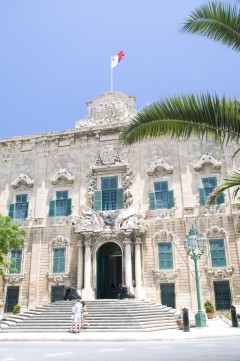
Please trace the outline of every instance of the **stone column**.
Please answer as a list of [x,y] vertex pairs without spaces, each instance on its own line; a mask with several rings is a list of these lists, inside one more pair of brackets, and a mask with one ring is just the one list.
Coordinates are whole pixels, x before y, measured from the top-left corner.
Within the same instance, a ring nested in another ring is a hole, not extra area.
[[144,299],[144,290],[142,286],[142,275],[141,256],[141,238],[139,237],[137,237],[135,241],[135,279],[136,283],[135,292],[135,297],[139,299]]
[[91,261],[91,249],[92,245],[91,240],[91,236],[87,235],[89,236],[85,236],[84,244],[85,248],[84,265],[84,287],[82,291],[82,298],[85,300],[90,300],[94,299],[92,286],[91,281],[91,272],[92,268]]
[[133,290],[132,279],[132,267],[131,250],[131,243],[132,243],[129,238],[125,238],[124,240],[125,250],[125,284],[131,288],[131,292]]
[[78,243],[78,261],[77,278],[77,291],[80,295],[82,294],[83,282],[83,244],[82,240],[79,240]]

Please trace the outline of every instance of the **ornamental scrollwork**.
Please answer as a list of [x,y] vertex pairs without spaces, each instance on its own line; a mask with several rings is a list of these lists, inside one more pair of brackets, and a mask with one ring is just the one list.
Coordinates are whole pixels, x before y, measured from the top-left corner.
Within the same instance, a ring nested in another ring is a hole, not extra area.
[[63,168],[64,169],[60,169],[50,180],[53,185],[64,186],[72,184],[74,181],[74,176],[71,175],[67,170]]
[[11,186],[15,189],[21,190],[22,191],[27,189],[31,189],[33,187],[34,183],[35,182],[31,179],[25,174],[20,174],[11,184]]
[[49,243],[49,246],[54,247],[63,247],[68,246],[72,243],[71,242],[68,238],[63,237],[65,236],[58,235],[57,237],[52,239]]
[[164,282],[175,281],[178,276],[179,272],[179,269],[171,270],[166,270],[162,271],[157,269],[152,269],[153,276],[154,278],[155,284],[157,284],[157,285]]
[[136,114],[135,105],[135,98],[124,94],[119,92],[109,92],[111,93],[106,93],[99,96],[92,101],[87,104],[88,106],[89,115],[85,119],[81,120],[76,123],[76,128],[101,126],[102,127],[118,125],[125,122],[129,120],[132,115]]
[[224,238],[228,235],[227,231],[223,228],[217,226],[213,226],[207,230],[206,233],[207,237],[210,238]]
[[150,176],[154,176],[161,177],[165,175],[172,174],[173,172],[173,166],[171,166],[165,161],[161,158],[159,158],[153,162],[152,163],[147,171],[148,175]]
[[54,274],[49,272],[48,271],[46,275],[48,280],[48,281],[53,284],[59,285],[60,283],[60,285],[65,283],[66,281],[70,279],[70,274],[68,273],[58,274]]
[[221,162],[216,160],[210,153],[205,153],[200,159],[194,166],[195,171],[197,172],[208,173],[215,172],[219,172],[221,168],[222,163]]
[[215,280],[230,279],[232,275],[234,270],[234,266],[232,264],[231,266],[223,268],[219,268],[215,269],[216,268],[205,267],[205,271],[206,271],[209,277]]
[[25,277],[25,274],[5,274],[3,277],[5,282],[11,285],[18,285],[22,283]]

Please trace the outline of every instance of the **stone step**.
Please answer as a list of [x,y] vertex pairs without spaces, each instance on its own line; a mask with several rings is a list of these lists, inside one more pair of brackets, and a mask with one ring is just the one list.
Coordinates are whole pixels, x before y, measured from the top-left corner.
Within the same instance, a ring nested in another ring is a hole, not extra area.
[[[99,331],[103,330],[108,331],[129,330],[156,330],[172,328],[176,328],[176,310],[170,308],[166,306],[156,304],[144,301],[138,301],[132,300],[128,301],[110,300],[95,300],[86,302],[89,313],[87,320],[90,328],[84,328],[84,332],[89,330],[94,331]],[[50,305],[39,306],[35,309],[2,320],[3,332],[65,332],[69,330],[71,323],[71,317],[72,301],[61,301]]]

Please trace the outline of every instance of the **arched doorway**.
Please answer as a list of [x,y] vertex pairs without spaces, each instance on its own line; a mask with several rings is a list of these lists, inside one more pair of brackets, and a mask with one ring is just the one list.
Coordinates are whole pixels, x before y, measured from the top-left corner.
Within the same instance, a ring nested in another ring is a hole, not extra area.
[[110,242],[105,244],[100,247],[97,253],[97,299],[110,299],[117,298],[118,287],[122,282],[122,253],[121,248],[115,242]]

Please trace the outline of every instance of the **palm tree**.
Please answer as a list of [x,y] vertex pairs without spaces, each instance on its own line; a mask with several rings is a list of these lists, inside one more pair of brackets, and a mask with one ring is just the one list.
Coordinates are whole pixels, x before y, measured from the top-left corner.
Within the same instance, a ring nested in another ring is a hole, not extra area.
[[181,31],[184,32],[194,34],[198,34],[208,38],[212,39],[217,42],[220,42],[225,45],[233,49],[234,51],[239,52],[240,50],[240,12],[239,8],[231,4],[213,3],[209,3],[209,4],[201,6],[192,12],[183,24]]
[[[188,138],[192,135],[198,136],[201,139],[211,137],[217,142],[222,145],[227,144],[228,140],[233,140],[238,143],[240,136],[240,102],[236,99],[219,98],[215,95],[206,94],[194,95],[192,94],[160,100],[145,108],[140,112],[124,127],[121,138],[123,143],[129,145],[141,140],[162,136],[181,137]],[[201,6],[191,13],[188,18],[183,24],[181,31],[194,34],[199,34],[224,44],[236,51],[240,51],[240,12],[237,7],[229,4],[225,5],[218,3],[209,3],[211,4]],[[219,193],[234,186],[237,187],[234,193],[235,197],[240,187],[240,173],[235,172],[232,176],[224,180],[224,183],[217,187],[210,198],[209,205],[214,203],[215,199]]]

